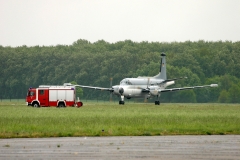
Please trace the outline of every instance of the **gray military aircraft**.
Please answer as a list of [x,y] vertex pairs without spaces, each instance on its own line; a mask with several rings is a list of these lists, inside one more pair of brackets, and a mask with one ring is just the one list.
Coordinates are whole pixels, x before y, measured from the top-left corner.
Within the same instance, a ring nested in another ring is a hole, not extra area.
[[217,87],[218,85],[219,84],[214,84],[199,86],[186,87],[178,88],[174,88],[166,89],[166,86],[167,87],[174,84],[176,80],[185,78],[187,77],[171,79],[167,79],[166,70],[166,57],[165,53],[162,53],[161,55],[160,70],[159,74],[153,77],[145,77],[129,78],[125,78],[121,81],[119,85],[112,86],[111,88],[106,88],[90,86],[78,85],[74,85],[83,88],[87,88],[106,91],[109,91],[116,95],[120,97],[119,104],[125,105],[124,104],[124,96],[128,99],[133,98],[146,98],[148,99],[156,96],[155,105],[160,105],[160,101],[159,100],[161,93],[175,91],[192,89],[196,88],[213,87]]

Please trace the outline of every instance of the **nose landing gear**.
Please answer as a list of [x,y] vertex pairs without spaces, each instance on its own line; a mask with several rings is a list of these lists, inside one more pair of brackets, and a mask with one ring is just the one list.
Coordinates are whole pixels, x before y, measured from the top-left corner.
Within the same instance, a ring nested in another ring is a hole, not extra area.
[[125,101],[124,103],[124,96],[122,95],[121,94],[121,98],[119,102],[119,105],[124,105]]
[[119,101],[119,105],[124,105],[125,102],[123,101]]

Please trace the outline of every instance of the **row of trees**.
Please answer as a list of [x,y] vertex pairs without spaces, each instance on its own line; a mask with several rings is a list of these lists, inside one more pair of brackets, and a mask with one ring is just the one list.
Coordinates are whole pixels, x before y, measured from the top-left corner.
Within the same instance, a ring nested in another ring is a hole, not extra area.
[[[26,92],[29,87],[37,87],[42,84],[61,85],[66,82],[74,81],[79,84],[105,87],[109,87],[110,82],[110,78],[113,78],[113,84],[118,84],[120,80],[126,77],[149,76],[155,76],[159,71],[160,52],[165,52],[167,57],[167,72],[168,78],[174,78],[186,76],[189,79],[177,81],[174,87],[179,87],[214,83],[218,83],[220,87],[213,89],[200,89],[176,92],[172,93],[163,93],[161,97],[163,102],[227,102],[236,103],[240,102],[240,42],[231,42],[227,41],[209,42],[203,41],[193,42],[189,41],[183,42],[162,43],[156,42],[143,42],[137,43],[129,40],[113,43],[109,43],[103,40],[93,43],[80,39],[75,42],[71,45],[43,46],[39,46],[29,47],[25,46],[15,47],[6,47],[0,46],[0,98],[24,98]],[[89,90],[85,88],[81,98],[92,99],[109,99],[109,93]]]

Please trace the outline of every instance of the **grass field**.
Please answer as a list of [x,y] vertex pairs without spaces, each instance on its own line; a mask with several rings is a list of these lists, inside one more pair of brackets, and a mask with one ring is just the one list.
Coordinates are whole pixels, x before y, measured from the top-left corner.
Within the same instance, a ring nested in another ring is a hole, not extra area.
[[54,107],[46,108],[36,108],[28,107],[21,101],[6,102],[2,101],[0,104],[0,138],[27,137],[58,137],[81,136],[140,136],[163,135],[187,135],[236,134],[240,134],[240,104],[170,104],[166,103],[156,107],[153,103],[127,103],[124,105],[118,105],[118,103],[108,103],[84,102],[84,106],[80,108],[71,107],[58,109]]

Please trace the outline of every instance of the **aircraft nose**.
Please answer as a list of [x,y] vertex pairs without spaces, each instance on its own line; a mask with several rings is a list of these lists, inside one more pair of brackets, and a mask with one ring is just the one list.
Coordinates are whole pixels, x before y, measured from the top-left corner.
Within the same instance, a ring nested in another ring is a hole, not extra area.
[[119,93],[122,95],[124,93],[124,89],[123,88],[119,88]]

